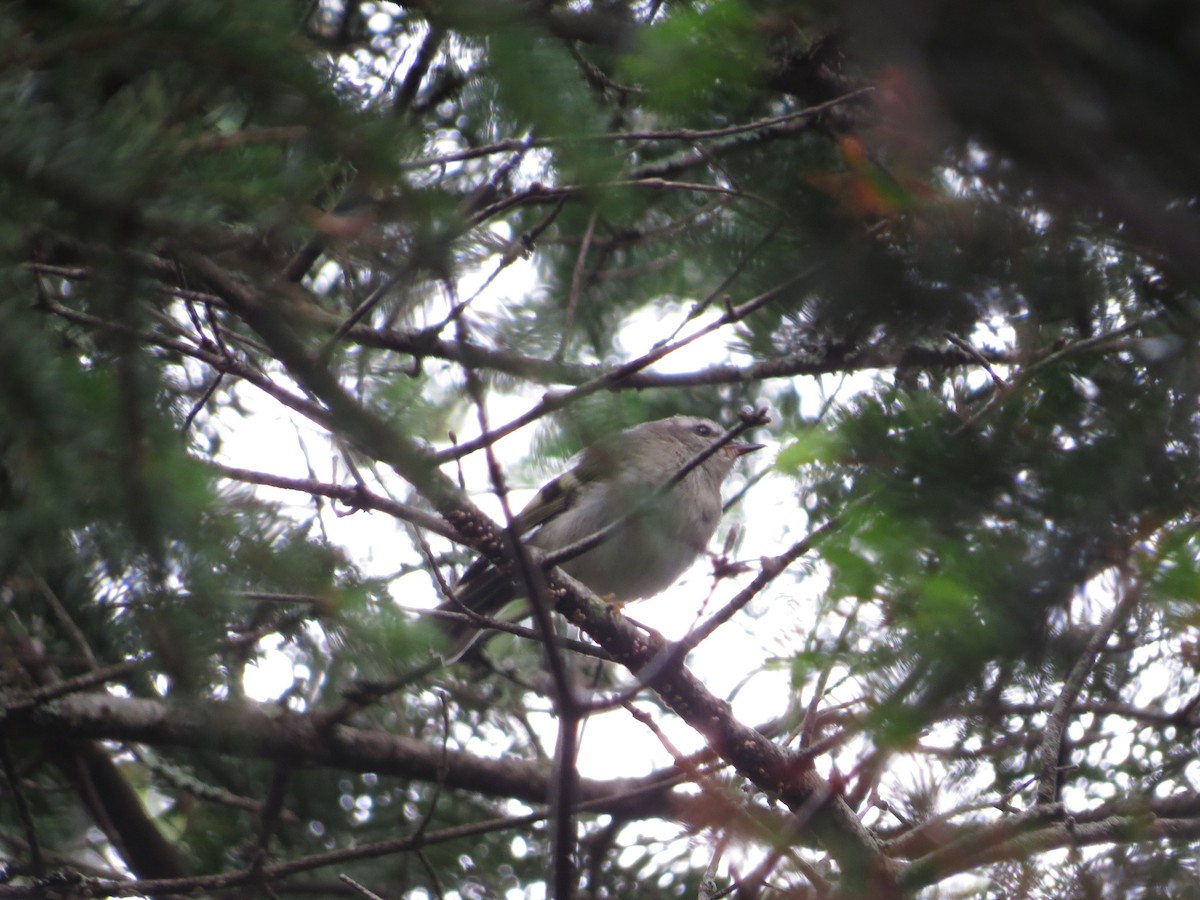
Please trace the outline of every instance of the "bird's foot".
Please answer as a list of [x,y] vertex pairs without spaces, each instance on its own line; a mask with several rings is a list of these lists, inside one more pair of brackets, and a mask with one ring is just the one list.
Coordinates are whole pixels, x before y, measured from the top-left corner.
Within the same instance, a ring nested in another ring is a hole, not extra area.
[[615,594],[608,594],[600,595],[600,598],[605,605],[610,614],[618,616],[622,614],[626,605],[626,601],[617,600]]

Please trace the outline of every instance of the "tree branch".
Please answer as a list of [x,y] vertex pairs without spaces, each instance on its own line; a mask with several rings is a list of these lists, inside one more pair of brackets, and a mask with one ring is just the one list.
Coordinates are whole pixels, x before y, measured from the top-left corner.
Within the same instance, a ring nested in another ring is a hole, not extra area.
[[1040,754],[1040,773],[1037,794],[1038,805],[1052,805],[1057,798],[1059,780],[1062,737],[1075,702],[1110,635],[1136,604],[1141,596],[1140,585],[1125,585],[1124,593],[1109,614],[1096,628],[1065,682],[1048,717],[1044,730],[1045,736]]

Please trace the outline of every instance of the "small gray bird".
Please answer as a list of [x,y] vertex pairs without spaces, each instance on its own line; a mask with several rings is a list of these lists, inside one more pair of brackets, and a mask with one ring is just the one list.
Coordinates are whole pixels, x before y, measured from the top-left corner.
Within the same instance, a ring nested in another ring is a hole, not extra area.
[[[724,429],[706,418],[676,416],[639,425],[597,441],[582,453],[576,466],[545,485],[515,518],[516,527],[530,546],[549,552],[567,547],[631,513],[632,517],[603,543],[560,565],[563,570],[609,601],[623,603],[655,595],[672,584],[706,548],[716,529],[722,511],[721,486],[738,458],[765,445],[731,440],[666,491],[659,492],[673,476],[720,437]],[[438,609],[493,616],[517,595],[511,578],[503,576],[483,558],[470,565],[455,589],[453,598]],[[472,642],[475,632],[469,625],[442,621],[458,656]]]

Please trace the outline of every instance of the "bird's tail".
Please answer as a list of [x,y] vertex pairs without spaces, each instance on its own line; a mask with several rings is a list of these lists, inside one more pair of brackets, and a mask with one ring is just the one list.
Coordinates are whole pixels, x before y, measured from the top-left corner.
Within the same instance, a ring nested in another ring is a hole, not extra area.
[[437,616],[435,620],[446,639],[443,655],[447,662],[455,661],[480,640],[486,632],[472,617],[495,618],[515,597],[516,593],[511,579],[483,560],[479,560],[468,568],[453,590],[453,597],[435,608],[438,613],[457,614],[452,616]]

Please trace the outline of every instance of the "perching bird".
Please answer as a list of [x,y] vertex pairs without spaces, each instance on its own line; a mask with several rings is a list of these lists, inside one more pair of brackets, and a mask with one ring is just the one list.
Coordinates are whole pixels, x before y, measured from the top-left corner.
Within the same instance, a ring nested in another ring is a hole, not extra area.
[[[673,476],[720,437],[724,429],[706,418],[676,416],[639,425],[596,442],[582,453],[576,466],[545,485],[515,518],[516,531],[527,537],[528,545],[549,552],[567,547],[631,513],[631,518],[603,543],[561,564],[562,569],[608,601],[622,603],[651,596],[667,588],[704,552],[722,513],[721,486],[739,457],[765,446],[736,440],[728,442],[671,488],[661,490]],[[469,567],[454,590],[454,597],[438,609],[493,616],[518,595],[511,577],[503,575],[482,558]],[[472,642],[476,631],[467,623],[442,621],[458,656]]]

